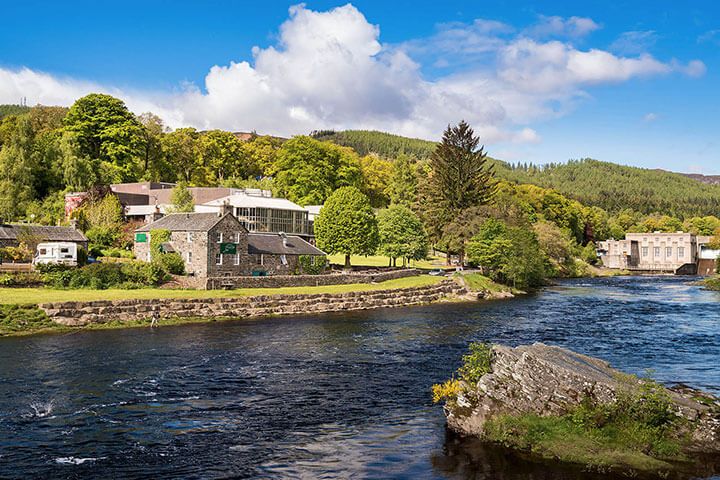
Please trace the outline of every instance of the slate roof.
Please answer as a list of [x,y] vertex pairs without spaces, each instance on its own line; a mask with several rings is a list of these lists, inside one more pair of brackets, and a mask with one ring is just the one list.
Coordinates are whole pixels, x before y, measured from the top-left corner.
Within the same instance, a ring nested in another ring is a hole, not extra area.
[[166,229],[170,231],[208,231],[218,223],[222,218],[216,213],[178,213],[167,215],[156,221],[138,228],[136,232],[148,232],[155,229]]
[[70,226],[51,226],[20,224],[0,224],[0,240],[17,240],[18,236],[22,236],[24,232],[28,232],[31,236],[36,237],[45,242],[87,242],[88,240],[82,232]]
[[248,236],[248,254],[301,255],[325,255],[325,253],[309,243],[297,236],[288,236],[286,245],[283,245],[283,238],[278,234],[249,233]]

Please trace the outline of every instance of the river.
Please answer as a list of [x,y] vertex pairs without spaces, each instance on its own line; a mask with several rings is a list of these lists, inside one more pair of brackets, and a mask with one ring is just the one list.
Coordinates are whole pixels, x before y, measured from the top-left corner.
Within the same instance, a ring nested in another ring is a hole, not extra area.
[[606,359],[624,371],[643,374],[648,367],[659,382],[682,382],[720,394],[720,295],[686,283],[687,279],[668,277],[618,277],[567,281],[531,296],[505,301],[478,303],[449,303],[409,308],[218,322],[170,327],[96,331],[0,339],[0,478],[327,478],[586,479],[597,478],[551,465],[535,465],[504,452],[446,435],[441,406],[431,404],[429,387],[451,375],[470,341],[490,341],[513,345],[541,341]]

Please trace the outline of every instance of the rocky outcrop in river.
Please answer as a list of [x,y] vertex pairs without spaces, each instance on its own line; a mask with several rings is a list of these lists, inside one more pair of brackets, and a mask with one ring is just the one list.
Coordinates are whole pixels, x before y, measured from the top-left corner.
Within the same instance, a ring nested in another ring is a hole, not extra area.
[[[583,406],[594,405],[593,415],[613,410],[602,406],[618,405],[619,398],[632,398],[632,408],[652,408],[661,415],[667,413],[666,427],[667,437],[681,445],[681,450],[674,458],[688,458],[697,454],[720,459],[720,401],[712,396],[687,387],[667,389],[653,382],[623,373],[612,368],[607,362],[561,348],[538,343],[514,348],[498,345],[492,346],[489,372],[482,375],[474,386],[461,380],[457,396],[448,400],[445,406],[448,427],[457,433],[487,438],[513,446],[520,445],[535,452],[535,445],[527,443],[531,436],[516,432],[533,421],[537,426],[543,417],[566,418],[572,432],[575,419],[571,416]],[[499,418],[521,418],[530,420],[503,424],[500,435],[487,435],[489,425]],[[662,454],[654,455],[651,445],[646,448],[638,446],[641,453],[665,461]],[[604,434],[601,429],[610,420],[599,420],[593,432]],[[563,459],[561,454],[552,452],[546,457]],[[633,410],[629,411],[625,418],[633,419]],[[633,392],[651,392],[646,397]],[[624,429],[622,419],[615,428]],[[654,402],[665,401],[660,408]]]

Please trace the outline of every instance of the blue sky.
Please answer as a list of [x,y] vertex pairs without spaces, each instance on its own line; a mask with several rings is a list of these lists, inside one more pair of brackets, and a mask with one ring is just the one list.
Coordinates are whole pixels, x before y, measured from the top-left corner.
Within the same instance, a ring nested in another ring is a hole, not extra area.
[[652,168],[720,174],[719,99],[720,8],[712,2],[541,2],[509,2],[407,1],[307,2],[304,7],[282,2],[46,2],[25,1],[3,4],[4,27],[0,31],[0,102],[15,103],[24,95],[30,104],[68,104],[86,92],[103,91],[122,97],[137,114],[150,110],[160,114],[171,127],[186,125],[288,135],[306,133],[315,128],[374,128],[431,139],[437,138],[446,124],[464,118],[472,123],[494,156],[512,161],[544,163],[587,157]]

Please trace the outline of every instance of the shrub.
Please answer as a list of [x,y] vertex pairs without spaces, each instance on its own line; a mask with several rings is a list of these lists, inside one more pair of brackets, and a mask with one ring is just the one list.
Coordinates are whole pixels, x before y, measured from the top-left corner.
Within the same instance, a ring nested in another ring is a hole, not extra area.
[[432,393],[433,403],[437,403],[444,400],[454,401],[462,389],[461,382],[455,379],[451,379],[441,384],[436,384],[432,386]]
[[162,253],[161,248],[162,243],[168,242],[170,240],[171,232],[166,229],[154,229],[150,231],[150,245],[151,257],[154,258],[154,256]]
[[45,268],[46,272],[43,275],[43,279],[46,284],[55,288],[70,288],[74,289],[83,288],[101,289],[114,288],[137,288],[145,286],[156,286],[168,278],[167,270],[157,263],[136,262],[120,263],[107,263],[101,262],[79,268],[52,266],[52,268]]
[[463,356],[463,365],[459,368],[458,372],[462,380],[471,385],[476,385],[482,376],[492,371],[491,367],[492,355],[492,345],[487,343],[475,342],[470,344],[469,348],[470,352]]
[[300,255],[298,259],[299,273],[313,275],[317,275],[323,273],[329,264],[329,261],[326,256],[322,256]]
[[183,275],[185,272],[185,265],[181,256],[177,253],[161,253],[153,256],[153,262],[160,266],[164,270],[169,273],[177,275]]
[[167,273],[161,266],[156,263],[138,262],[131,262],[122,264],[121,270],[125,277],[125,281],[137,285],[158,285],[167,279]]

